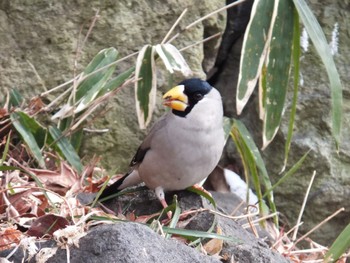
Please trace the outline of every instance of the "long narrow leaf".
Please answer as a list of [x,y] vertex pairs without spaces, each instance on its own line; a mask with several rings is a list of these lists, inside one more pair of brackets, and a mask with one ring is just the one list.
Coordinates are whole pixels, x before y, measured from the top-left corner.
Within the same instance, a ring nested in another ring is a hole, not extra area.
[[[45,168],[45,162],[40,149],[39,144],[43,145],[43,141],[45,137],[45,130],[32,118],[23,112],[12,112],[10,116],[12,123],[23,139],[28,146],[30,151],[38,162],[38,163],[41,168]],[[36,136],[40,140],[39,143],[36,139]]]
[[108,92],[112,91],[119,87],[134,73],[135,69],[135,67],[131,67],[131,68],[120,74],[106,83],[99,93],[98,96],[101,96],[107,93]]
[[293,30],[293,55],[292,53],[294,69],[293,67],[294,74],[293,83],[294,81],[293,90],[293,96],[290,115],[289,120],[288,132],[285,145],[285,149],[284,164],[281,171],[282,172],[284,171],[287,164],[288,156],[291,144],[293,133],[296,110],[298,95],[299,80],[300,52],[300,32],[299,17],[297,12],[294,7],[294,19],[293,21],[294,25]]
[[53,139],[55,140],[58,147],[61,151],[67,161],[80,173],[82,172],[83,168],[79,157],[76,152],[74,148],[66,137],[64,137],[60,130],[53,126],[49,126],[49,131]]
[[[75,110],[75,114],[85,109],[96,97],[115,71],[116,65],[113,65],[89,77],[85,80],[78,86],[78,90],[76,95],[76,99],[80,101],[78,105]],[[118,54],[117,50],[113,48],[110,48],[105,50],[100,51],[98,55],[99,57],[97,61],[94,59],[90,64],[89,71],[92,70],[94,71],[99,69],[116,61]],[[102,58],[100,61],[100,54]]]
[[236,101],[237,109],[237,113],[240,114],[250,97],[257,83],[265,57],[270,35],[269,33],[272,13],[275,0],[255,0],[253,5],[249,22],[244,37],[240,65],[239,77],[237,87]]
[[303,162],[304,162],[310,151],[310,150],[302,156],[298,162],[293,165],[291,169],[286,172],[271,188],[267,189],[263,197],[265,197],[267,196],[269,192],[273,191],[274,189],[285,181],[297,171],[301,166]]
[[220,235],[215,233],[210,233],[202,231],[183,229],[175,228],[171,228],[164,226],[162,228],[164,232],[168,233],[169,234],[173,234],[181,236],[183,236],[190,239],[203,238],[213,238],[220,239],[225,241],[237,243],[237,244],[242,243],[242,241],[238,239],[233,237]]
[[145,129],[149,123],[155,106],[156,98],[156,73],[154,57],[154,47],[149,45],[145,45],[139,53],[136,63],[135,78],[136,78],[135,87],[135,94],[136,108],[139,125],[141,129]]
[[264,108],[263,133],[263,149],[270,143],[278,131],[284,107],[287,92],[291,61],[291,57],[293,40],[293,11],[294,7],[292,2],[288,0],[281,0],[276,1],[277,9],[276,17],[272,23],[272,35],[266,60],[266,87]]
[[[118,51],[114,48],[107,48],[109,49],[104,49],[99,52],[88,65],[83,72],[82,77],[92,73],[97,70],[101,68],[110,64],[116,60],[118,56]],[[95,84],[99,82],[108,71],[109,73],[109,68],[108,68],[91,75],[81,82],[78,87],[76,94],[76,101],[78,101],[84,97],[95,85]],[[112,68],[116,68],[113,65]]]
[[[246,162],[245,168],[248,169],[251,174],[252,178],[259,201],[259,208],[261,213],[265,213],[267,209],[264,204],[263,200],[262,191],[260,185],[260,177],[266,189],[271,188],[271,182],[268,175],[267,171],[262,158],[259,151],[254,142],[251,135],[242,122],[235,120],[232,128],[231,135],[241,155],[243,163]],[[267,195],[268,202],[272,212],[277,212],[273,198],[273,193],[269,192]],[[274,217],[275,223],[277,226],[278,222],[278,218]],[[259,175],[256,170],[256,166],[259,169]]]
[[326,254],[324,262],[334,262],[340,258],[350,247],[350,225],[349,223],[346,227],[340,234],[334,242]]
[[342,86],[339,75],[337,70],[328,44],[324,34],[317,20],[305,1],[303,0],[293,0],[301,20],[305,27],[324,65],[328,75],[330,82],[332,106],[332,132],[336,142],[337,148],[339,147],[341,126],[342,124]]

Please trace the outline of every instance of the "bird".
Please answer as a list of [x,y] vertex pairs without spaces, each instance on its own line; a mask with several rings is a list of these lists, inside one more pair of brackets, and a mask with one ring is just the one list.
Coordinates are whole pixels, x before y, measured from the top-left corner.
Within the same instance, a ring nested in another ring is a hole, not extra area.
[[163,95],[163,105],[171,108],[153,126],[139,147],[130,164],[130,171],[114,183],[104,189],[98,199],[103,199],[124,189],[144,182],[147,187],[154,190],[157,197],[164,208],[166,209],[165,192],[181,190],[196,185],[208,177],[220,160],[225,143],[225,139],[223,127],[223,110],[222,99],[219,91],[203,80],[198,78],[185,79]]

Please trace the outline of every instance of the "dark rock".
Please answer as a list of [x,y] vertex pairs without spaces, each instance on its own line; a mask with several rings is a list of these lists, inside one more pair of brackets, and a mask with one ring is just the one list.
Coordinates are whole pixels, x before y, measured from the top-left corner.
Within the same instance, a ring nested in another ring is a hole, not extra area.
[[[135,223],[119,223],[111,225],[104,225],[94,228],[84,237],[79,242],[79,248],[72,248],[70,252],[71,257],[69,261],[73,263],[88,262],[118,262],[122,263],[143,262],[203,262],[212,263],[221,261],[209,256],[206,256],[178,241],[171,239],[165,239],[153,231],[147,226]],[[55,256],[51,258],[48,262],[53,263],[66,262],[66,250],[58,250]]]

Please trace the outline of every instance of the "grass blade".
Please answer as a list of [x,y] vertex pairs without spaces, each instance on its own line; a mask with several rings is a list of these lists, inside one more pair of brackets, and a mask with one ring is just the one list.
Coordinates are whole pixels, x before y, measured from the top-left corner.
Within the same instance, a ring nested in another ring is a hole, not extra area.
[[215,233],[212,233],[201,231],[184,229],[174,228],[163,226],[162,228],[164,232],[168,233],[169,234],[173,234],[177,235],[182,236],[190,240],[194,240],[198,238],[202,238],[201,239],[206,238],[213,239],[211,238],[220,239],[225,241],[232,242],[238,244],[242,243],[242,241],[233,237],[220,235]]
[[334,262],[340,258],[350,247],[350,225],[349,223],[346,227],[340,234],[329,249],[325,256],[324,262]]
[[305,160],[311,150],[310,150],[302,156],[298,162],[294,164],[292,168],[285,173],[273,186],[266,191],[263,197],[265,197],[267,196],[269,192],[273,191],[274,189],[285,181],[296,172],[300,168],[302,164]]
[[293,0],[301,20],[313,43],[324,65],[327,72],[329,78],[331,91],[332,119],[332,134],[335,139],[337,148],[339,148],[341,126],[342,122],[342,86],[338,72],[335,65],[331,51],[324,34],[317,20],[305,1],[303,0]]

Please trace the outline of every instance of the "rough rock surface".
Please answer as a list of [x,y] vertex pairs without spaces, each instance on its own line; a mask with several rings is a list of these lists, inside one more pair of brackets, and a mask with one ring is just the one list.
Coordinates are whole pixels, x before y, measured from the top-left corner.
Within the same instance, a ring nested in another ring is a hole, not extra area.
[[[143,45],[160,43],[184,9],[188,8],[187,14],[182,18],[174,34],[197,19],[225,5],[225,0],[205,1],[178,1],[174,0],[162,1],[145,0],[137,1],[122,0],[118,1],[80,1],[70,1],[64,2],[2,0],[0,4],[0,94],[6,94],[6,89],[17,88],[26,98],[30,98],[69,80],[74,76],[77,45],[83,50],[78,55],[76,73],[80,72],[97,53],[104,48],[115,47],[120,53],[120,58],[133,53],[141,49]],[[109,171],[119,171],[124,172],[145,133],[138,128],[134,100],[134,90],[132,86],[128,86],[117,94],[108,105],[109,111],[100,119],[92,125],[91,129],[109,129],[109,133],[87,133],[81,154],[89,160],[93,155],[102,156],[101,165]],[[223,31],[225,18],[224,12],[199,23],[184,33],[172,43],[180,49],[201,40],[205,37]],[[197,45],[182,52],[185,58],[196,76],[205,77],[202,67],[204,56],[203,45]],[[214,61],[219,39],[205,43],[206,56],[205,61],[210,64]],[[157,86],[166,91],[181,78],[171,80],[168,73],[160,73]],[[136,56],[118,64],[118,73],[134,65]],[[84,46],[80,42],[85,36],[97,11],[98,18],[92,31]]]
[[[222,252],[218,255],[222,256],[221,261],[215,256],[207,256],[195,249],[173,239],[166,239],[156,233],[147,226],[142,224],[129,222],[122,222],[94,227],[79,241],[79,248],[70,246],[70,262],[175,262],[234,262],[249,263],[253,262],[270,263],[291,262],[269,248],[269,234],[260,229],[259,239],[241,226],[245,221],[237,221],[219,216],[215,220],[222,230],[222,234],[233,239],[230,241],[224,241]],[[108,208],[119,212],[121,207],[126,214],[131,212],[138,216],[147,215],[160,211],[159,201],[151,190],[143,190],[116,198],[107,203]],[[181,211],[188,211],[192,209],[205,208],[213,209],[206,200],[196,194],[180,190],[177,194]],[[213,192],[213,196],[221,213],[229,214],[241,203],[241,199],[230,192],[225,194]],[[194,216],[186,226],[186,229],[208,231],[213,223],[214,215],[206,211],[203,211]],[[66,262],[67,256],[67,251],[59,248],[55,255],[46,262]],[[19,263],[23,257],[23,251],[20,249],[9,259]],[[55,247],[55,243],[51,241],[42,243],[37,247]],[[88,202],[92,195],[82,195],[80,198]],[[10,251],[0,252],[0,257],[5,257]],[[173,193],[167,195],[170,204]],[[236,213],[240,214],[244,208],[239,208]],[[31,262],[38,260],[33,258]]]

